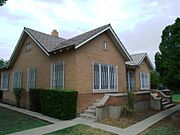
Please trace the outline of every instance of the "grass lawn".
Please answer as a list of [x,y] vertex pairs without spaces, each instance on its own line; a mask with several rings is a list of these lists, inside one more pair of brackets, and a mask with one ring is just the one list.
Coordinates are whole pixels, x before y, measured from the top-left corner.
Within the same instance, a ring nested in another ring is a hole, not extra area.
[[180,135],[180,111],[178,111],[168,117],[166,118],[165,118],[152,126],[146,130],[139,134],[137,135]]
[[34,118],[28,116],[11,110],[3,108],[4,107],[0,107],[0,135],[8,134],[11,133],[19,131],[21,131],[37,127],[48,125],[50,123]]
[[149,117],[159,112],[160,111],[156,111],[152,109],[148,109],[142,112],[138,112],[130,115],[131,116],[126,117],[122,116],[118,119],[109,119],[111,118],[104,119],[100,121],[97,122],[109,125],[114,126],[121,128],[125,128],[130,126]]
[[180,94],[176,94],[172,95],[172,98],[173,102],[180,102]]
[[67,128],[57,131],[47,134],[48,135],[117,135],[112,133],[111,133],[98,129],[94,128],[84,125],[79,124],[68,128]]

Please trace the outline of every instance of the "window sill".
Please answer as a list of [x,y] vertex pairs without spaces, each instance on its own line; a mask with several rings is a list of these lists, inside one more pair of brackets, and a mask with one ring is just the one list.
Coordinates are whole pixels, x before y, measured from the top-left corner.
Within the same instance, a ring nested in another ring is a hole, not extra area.
[[1,91],[8,91],[8,89],[1,89]]
[[101,90],[93,89],[93,93],[111,93],[118,92],[118,90]]

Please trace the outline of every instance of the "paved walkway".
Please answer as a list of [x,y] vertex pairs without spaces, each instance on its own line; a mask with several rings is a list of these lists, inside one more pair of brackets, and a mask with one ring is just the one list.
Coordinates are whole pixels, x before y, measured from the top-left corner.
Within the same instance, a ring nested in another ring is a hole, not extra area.
[[40,135],[48,133],[55,131],[72,126],[79,124],[82,124],[90,126],[94,128],[102,129],[103,130],[117,134],[122,135],[135,135],[141,132],[151,126],[155,123],[168,116],[178,110],[180,110],[180,104],[167,110],[162,111],[146,119],[131,126],[124,129],[116,127],[98,123],[88,120],[80,118],[72,119],[74,120],[63,121],[46,116],[39,113],[36,113],[28,110],[10,106],[11,105],[1,104],[0,102],[0,106],[17,111],[31,116],[45,120],[52,123],[55,123],[50,125],[36,128],[19,132],[17,132],[10,135]]

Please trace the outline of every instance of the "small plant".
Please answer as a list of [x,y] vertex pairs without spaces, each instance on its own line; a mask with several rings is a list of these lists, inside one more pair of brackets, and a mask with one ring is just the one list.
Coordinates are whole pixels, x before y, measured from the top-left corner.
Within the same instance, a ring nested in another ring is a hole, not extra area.
[[122,112],[121,110],[121,115],[126,117],[133,113],[134,111],[134,92],[132,91],[128,91],[127,94],[127,103],[123,105]]
[[16,102],[16,106],[19,107],[20,105],[21,96],[22,92],[23,89],[21,88],[16,88],[18,89],[13,89],[13,92],[15,96]]

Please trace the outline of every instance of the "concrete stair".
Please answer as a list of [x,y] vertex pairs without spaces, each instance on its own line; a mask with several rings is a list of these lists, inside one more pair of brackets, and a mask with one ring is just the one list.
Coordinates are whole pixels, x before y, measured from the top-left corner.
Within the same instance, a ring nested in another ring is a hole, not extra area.
[[170,102],[165,99],[162,99],[162,104],[161,105],[163,110],[169,109],[170,108],[176,105]]
[[80,117],[83,118],[95,121],[99,118],[96,116],[96,104],[100,102],[101,100],[102,99],[97,99],[92,105],[87,108],[88,109],[83,112],[85,113],[80,114]]

